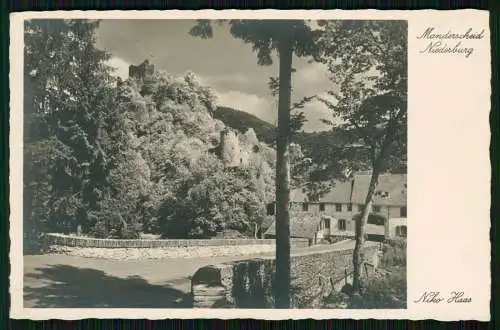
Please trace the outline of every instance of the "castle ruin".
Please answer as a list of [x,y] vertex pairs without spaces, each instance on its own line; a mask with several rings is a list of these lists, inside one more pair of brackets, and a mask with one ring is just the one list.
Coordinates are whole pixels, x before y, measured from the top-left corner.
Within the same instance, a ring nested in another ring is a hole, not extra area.
[[150,64],[148,58],[141,63],[141,64],[137,66],[131,65],[129,67],[129,77],[137,80],[141,82],[146,83],[152,81],[154,78],[155,71],[155,67],[154,64]]
[[245,134],[239,134],[226,126],[220,133],[220,143],[218,149],[218,154],[222,161],[226,167],[244,167],[249,165],[259,153],[259,142],[253,129],[249,128]]

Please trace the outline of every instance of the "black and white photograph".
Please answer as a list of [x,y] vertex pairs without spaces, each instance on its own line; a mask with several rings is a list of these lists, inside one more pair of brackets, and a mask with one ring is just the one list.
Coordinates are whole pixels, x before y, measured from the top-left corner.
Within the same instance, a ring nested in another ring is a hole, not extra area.
[[103,318],[144,319],[381,319],[490,320],[490,193],[489,122],[491,87],[488,13],[479,11],[355,11],[204,10],[200,11],[58,12],[24,12],[10,15],[9,219],[10,317],[35,320]]
[[25,308],[86,308],[407,309],[407,65],[408,25],[406,20],[270,20],[248,19],[208,20],[182,19],[31,19],[24,21],[23,182],[23,303]]

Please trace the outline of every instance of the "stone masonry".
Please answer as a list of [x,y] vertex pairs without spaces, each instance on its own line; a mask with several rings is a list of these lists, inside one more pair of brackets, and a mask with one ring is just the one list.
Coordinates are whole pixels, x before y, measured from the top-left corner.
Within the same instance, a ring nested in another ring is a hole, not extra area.
[[[252,259],[223,264],[214,265],[201,268],[194,274],[191,284],[193,303],[194,308],[273,308],[274,304],[272,291],[275,269],[275,257]],[[352,249],[336,250],[308,252],[292,255],[291,262],[292,292],[292,308],[319,308],[322,298],[338,290],[352,281]],[[372,264],[378,250],[377,246],[365,247],[364,255],[366,262]]]

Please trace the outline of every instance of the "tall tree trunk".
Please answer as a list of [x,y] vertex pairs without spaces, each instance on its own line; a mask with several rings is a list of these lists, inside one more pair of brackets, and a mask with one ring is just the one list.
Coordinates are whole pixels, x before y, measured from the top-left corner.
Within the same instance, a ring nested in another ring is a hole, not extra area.
[[286,37],[281,39],[279,51],[279,94],[278,117],[277,151],[276,170],[276,272],[274,285],[275,289],[275,308],[290,308],[290,290],[291,286],[290,269],[290,216],[289,212],[290,188],[290,166],[288,156],[290,112],[291,100],[291,88],[292,56],[293,52],[291,35],[285,33]]
[[356,221],[356,227],[355,236],[356,240],[353,255],[353,264],[354,268],[353,275],[353,294],[360,294],[360,286],[361,280],[360,280],[362,268],[364,257],[365,229],[365,224],[366,224],[372,209],[373,196],[377,187],[380,170],[377,166],[373,170],[368,190],[365,201],[365,203],[361,217]]

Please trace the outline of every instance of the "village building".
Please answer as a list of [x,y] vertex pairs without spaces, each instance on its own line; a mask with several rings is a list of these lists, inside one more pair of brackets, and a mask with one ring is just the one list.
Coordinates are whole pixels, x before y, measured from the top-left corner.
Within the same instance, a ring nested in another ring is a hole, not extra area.
[[[326,216],[319,216],[312,214],[301,214],[292,217],[290,225],[290,238],[307,238],[309,241],[309,245],[314,245],[318,244],[330,235],[330,217]],[[264,234],[264,238],[275,238],[276,234],[276,227],[274,221]]]
[[[300,228],[306,226],[314,230],[314,234],[309,233],[307,237],[315,241],[315,237],[341,236],[354,237],[356,220],[361,217],[371,178],[371,173],[359,173],[352,175],[349,179],[336,182],[333,188],[317,200],[311,200],[304,191],[300,189],[292,191],[290,196],[291,228]],[[380,174],[375,193],[373,197],[372,210],[365,227],[365,232],[369,239],[378,240],[397,237],[407,237],[407,225],[406,221],[407,211],[407,174]],[[275,209],[275,203],[267,204],[267,215],[274,215]],[[264,235],[271,236],[274,223]],[[309,218],[310,223],[306,225],[301,224]],[[299,230],[295,232],[291,229],[294,235],[304,231]]]

